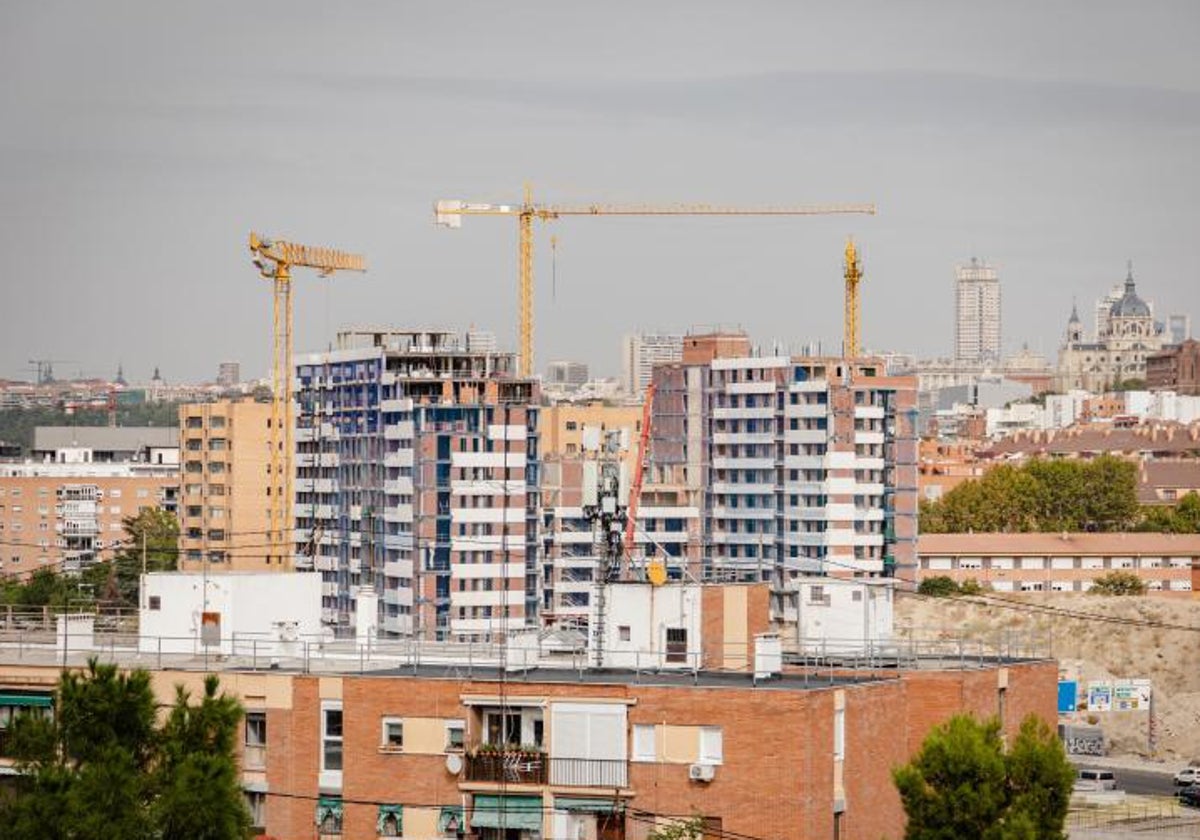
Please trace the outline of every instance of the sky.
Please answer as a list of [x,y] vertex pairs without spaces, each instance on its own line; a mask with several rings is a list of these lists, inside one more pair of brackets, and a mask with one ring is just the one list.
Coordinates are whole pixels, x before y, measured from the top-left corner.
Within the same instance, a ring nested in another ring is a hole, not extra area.
[[57,374],[112,375],[121,362],[129,379],[144,382],[158,365],[169,382],[212,379],[221,360],[239,360],[247,378],[268,373],[271,348],[271,291],[249,262],[248,231],[366,254],[366,275],[295,272],[296,352],[324,349],[340,327],[370,325],[491,329],[513,350],[517,318],[517,225],[512,218],[467,218],[459,231],[434,227],[431,206],[439,197],[512,204],[530,182],[537,201],[548,203],[878,204],[878,216],[763,218],[579,218],[540,224],[536,232],[536,365],[558,358],[588,361],[595,375],[618,375],[622,334],[738,325],[760,345],[840,344],[844,237],[854,235],[864,262],[863,331],[867,348],[936,356],[951,352],[954,266],[976,256],[997,265],[1002,282],[1004,345],[1055,355],[1074,299],[1084,314],[1133,264],[1140,292],[1165,313],[1200,313],[1200,3],[1182,2],[677,2],[152,2],[4,0],[0,16],[0,377],[29,377],[28,359],[57,359]]

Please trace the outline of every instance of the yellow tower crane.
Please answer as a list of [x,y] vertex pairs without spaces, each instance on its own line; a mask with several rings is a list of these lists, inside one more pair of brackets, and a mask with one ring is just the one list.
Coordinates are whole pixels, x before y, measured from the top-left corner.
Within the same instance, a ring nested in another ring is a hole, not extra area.
[[860,352],[861,307],[859,293],[859,285],[863,275],[855,244],[852,237],[848,237],[845,249],[844,262],[845,297],[843,355],[848,358],[856,358]]
[[293,267],[315,268],[322,277],[337,271],[366,271],[364,256],[322,247],[314,247],[271,239],[252,232],[249,237],[249,247],[261,275],[273,283],[273,335],[272,401],[269,443],[270,506],[269,539],[276,562],[282,563],[291,553],[284,535],[288,532],[293,489],[293,427],[291,391],[293,356],[293,317],[291,271]]
[[565,216],[789,216],[856,214],[875,215],[875,206],[871,204],[781,207],[762,206],[752,207],[735,207],[698,204],[642,205],[587,204],[581,205],[542,205],[533,203],[530,187],[526,186],[522,204],[496,204],[474,203],[457,200],[440,200],[435,203],[435,223],[452,228],[461,227],[462,216],[517,216],[519,229],[519,304],[520,374],[527,377],[533,375],[533,219],[548,221]]

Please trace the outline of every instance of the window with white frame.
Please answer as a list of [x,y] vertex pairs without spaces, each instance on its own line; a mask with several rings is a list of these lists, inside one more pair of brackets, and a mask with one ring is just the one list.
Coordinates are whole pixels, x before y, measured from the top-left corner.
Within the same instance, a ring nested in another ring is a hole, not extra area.
[[657,757],[656,734],[656,727],[651,724],[635,724],[632,728],[632,760],[636,762],[655,762]]
[[699,747],[699,763],[706,764],[718,765],[723,763],[723,736],[721,727],[711,726],[704,726],[700,728]]
[[403,719],[396,717],[383,717],[381,725],[381,749],[390,752],[398,752],[403,750]]
[[[245,717],[245,734],[244,761],[246,769],[260,769],[266,766],[265,758],[267,729],[266,713],[261,711],[248,711]],[[158,596],[151,596],[151,609],[161,609],[161,603],[153,603]]]
[[343,712],[340,702],[333,703],[326,702],[322,704],[321,725],[322,748],[321,759],[321,771],[336,771],[340,773],[343,767]]
[[447,720],[445,726],[445,752],[463,752],[465,743],[465,722],[462,720]]

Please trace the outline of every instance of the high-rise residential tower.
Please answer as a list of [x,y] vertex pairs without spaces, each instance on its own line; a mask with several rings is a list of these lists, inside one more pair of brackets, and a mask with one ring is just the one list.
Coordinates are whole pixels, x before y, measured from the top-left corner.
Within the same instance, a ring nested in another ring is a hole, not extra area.
[[[322,620],[342,634],[365,622],[389,636],[412,634],[431,639],[483,640],[534,623],[538,607],[536,555],[539,518],[538,386],[536,380],[516,377],[515,355],[477,348],[474,340],[438,330],[371,330],[339,332],[335,350],[303,357],[297,365],[296,495],[295,506],[297,565],[315,567],[323,579]],[[373,589],[369,604],[378,604],[376,615],[358,615],[360,592]]]
[[625,336],[622,347],[623,375],[623,387],[630,396],[641,396],[650,382],[654,364],[677,362],[682,358],[683,348],[683,338],[681,334],[645,333]]
[[659,474],[680,480],[699,501],[703,532],[702,575],[749,580],[781,579],[812,573],[839,576],[911,574],[915,561],[917,488],[916,378],[888,376],[883,359],[752,355],[745,336],[687,336],[682,362],[655,367],[656,396],[653,408],[651,463]]
[[995,364],[1001,359],[1001,294],[997,270],[973,257],[970,264],[956,267],[955,359],[960,363],[973,364]]

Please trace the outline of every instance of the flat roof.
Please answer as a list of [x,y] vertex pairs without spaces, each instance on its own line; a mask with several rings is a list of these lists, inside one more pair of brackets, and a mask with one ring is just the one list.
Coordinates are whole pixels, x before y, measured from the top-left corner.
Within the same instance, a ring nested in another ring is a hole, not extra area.
[[1200,556],[1200,534],[1174,534],[1127,532],[1103,533],[989,533],[921,534],[918,538],[917,552],[921,556],[946,554],[999,556],[1020,555],[1054,556],[1101,555],[1183,555]]

